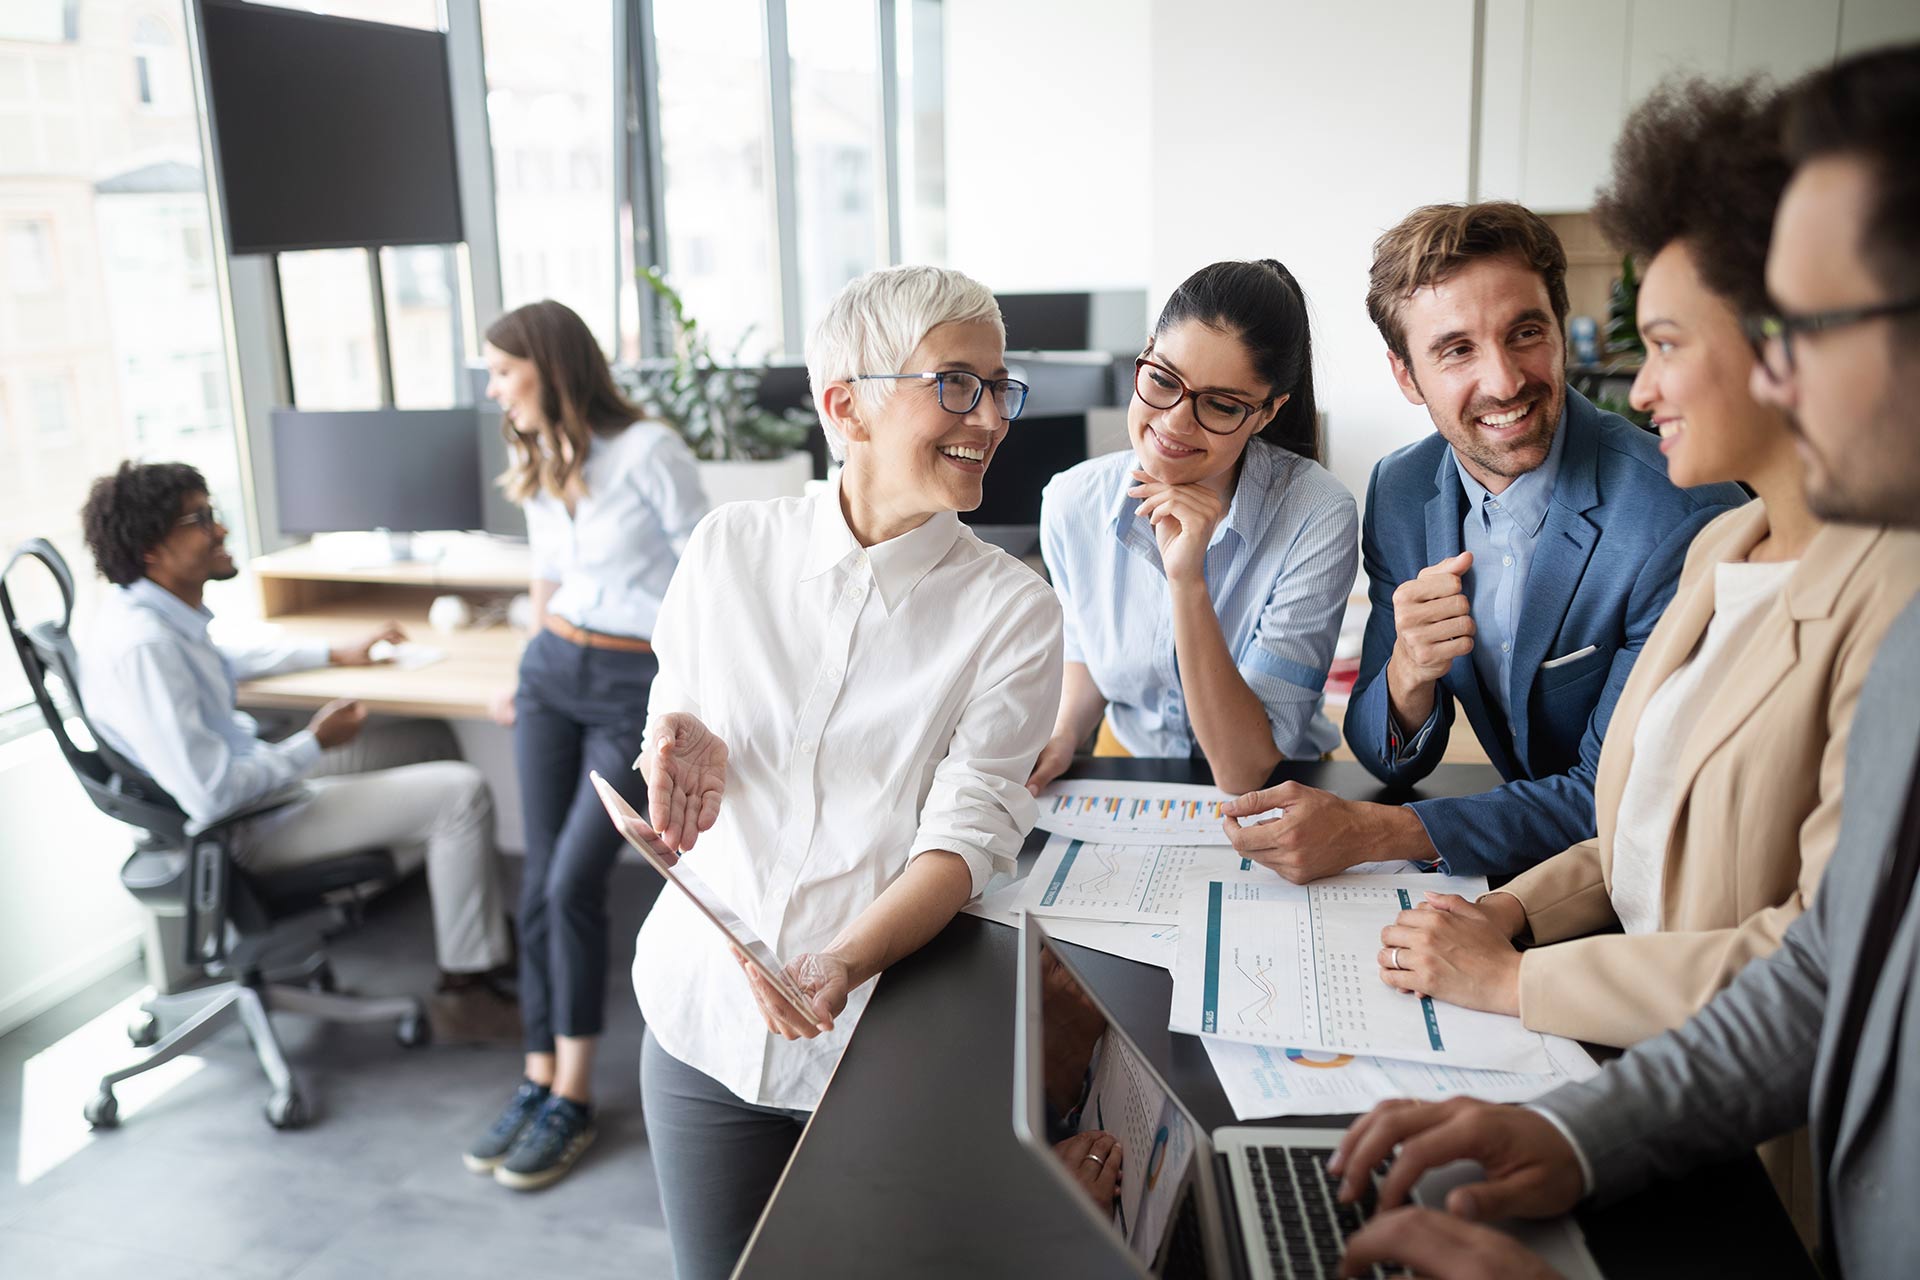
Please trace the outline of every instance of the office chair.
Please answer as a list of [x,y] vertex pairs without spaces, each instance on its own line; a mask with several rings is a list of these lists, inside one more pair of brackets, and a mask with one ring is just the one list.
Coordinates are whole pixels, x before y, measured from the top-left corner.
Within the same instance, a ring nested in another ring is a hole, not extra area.
[[[271,1008],[306,1014],[330,1021],[356,1023],[395,1021],[400,1044],[416,1048],[430,1038],[424,1009],[416,997],[359,997],[336,993],[324,949],[325,931],[317,922],[320,912],[351,913],[365,887],[395,881],[398,869],[387,850],[357,852],[270,874],[249,874],[232,859],[232,835],[239,822],[291,801],[283,795],[193,832],[184,811],[152,778],[105,742],[87,720],[70,631],[75,598],[72,574],[58,551],[43,538],[16,547],[0,574],[0,609],[32,694],[67,763],[96,807],[140,833],[119,875],[123,884],[147,909],[180,924],[178,960],[219,980],[181,993],[165,991],[148,1001],[127,1032],[135,1046],[152,1048],[140,1062],[103,1076],[97,1094],[85,1105],[85,1118],[97,1129],[118,1124],[114,1085],[184,1054],[236,1018],[242,1023],[272,1090],[264,1112],[274,1128],[298,1128],[309,1119],[309,1108],[267,1016]],[[18,620],[6,581],[16,564],[36,559],[53,575],[63,602],[61,618],[28,625]],[[186,1016],[162,1037],[161,1022],[184,1011]],[[77,723],[90,745],[82,745],[71,731]],[[56,696],[55,682],[64,687],[66,708]]]

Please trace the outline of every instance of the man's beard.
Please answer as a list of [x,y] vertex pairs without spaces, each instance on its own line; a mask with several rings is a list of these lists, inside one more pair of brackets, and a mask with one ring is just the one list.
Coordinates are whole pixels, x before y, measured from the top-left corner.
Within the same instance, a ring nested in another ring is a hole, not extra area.
[[[1549,383],[1530,383],[1503,406],[1498,402],[1482,401],[1469,407],[1459,423],[1466,445],[1457,449],[1479,468],[1491,474],[1513,479],[1542,465],[1549,450],[1564,408],[1564,386],[1558,391]],[[1539,420],[1527,436],[1491,446],[1482,437],[1478,419],[1487,416],[1495,416],[1521,404],[1529,404]],[[1539,451],[1539,459],[1526,466],[1516,466],[1516,456]]]

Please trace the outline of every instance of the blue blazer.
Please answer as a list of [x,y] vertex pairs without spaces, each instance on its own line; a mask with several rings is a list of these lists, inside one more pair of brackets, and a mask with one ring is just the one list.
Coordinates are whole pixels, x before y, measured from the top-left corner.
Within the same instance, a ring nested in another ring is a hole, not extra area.
[[[1568,389],[1561,467],[1529,573],[1512,657],[1510,699],[1515,718],[1510,733],[1483,689],[1470,656],[1456,659],[1437,691],[1438,721],[1417,755],[1396,766],[1389,743],[1390,715],[1385,669],[1395,641],[1393,592],[1424,568],[1461,552],[1466,499],[1449,446],[1437,433],[1382,459],[1370,478],[1361,542],[1371,601],[1360,670],[1345,721],[1346,740],[1358,759],[1384,783],[1412,785],[1427,775],[1442,758],[1459,705],[1505,785],[1478,796],[1426,800],[1413,803],[1447,871],[1457,874],[1512,875],[1596,834],[1593,783],[1603,739],[1613,707],[1647,638],[1673,595],[1688,546],[1697,532],[1719,513],[1748,500],[1737,484],[1715,484],[1685,491],[1671,484],[1655,437]],[[1543,672],[1540,665],[1590,647],[1591,653]]]

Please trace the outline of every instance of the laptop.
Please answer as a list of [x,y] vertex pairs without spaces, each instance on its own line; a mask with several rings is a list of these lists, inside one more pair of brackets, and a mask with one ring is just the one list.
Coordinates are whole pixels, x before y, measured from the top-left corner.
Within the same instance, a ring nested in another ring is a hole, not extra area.
[[[1342,1135],[1340,1130],[1251,1125],[1204,1131],[1037,919],[1023,912],[1020,929],[1015,1047],[1014,1129],[1021,1143],[1097,1224],[1118,1270],[1137,1276],[1278,1278],[1337,1276],[1344,1240],[1370,1216],[1372,1201],[1342,1206],[1325,1165]],[[1091,1128],[1115,1134],[1122,1153],[1119,1195],[1111,1206],[1101,1205],[1054,1148]],[[1499,1223],[1570,1280],[1600,1278],[1576,1223],[1569,1217],[1540,1223]],[[1440,1208],[1451,1188],[1480,1179],[1479,1166],[1460,1162],[1428,1173],[1414,1188],[1414,1201]]]

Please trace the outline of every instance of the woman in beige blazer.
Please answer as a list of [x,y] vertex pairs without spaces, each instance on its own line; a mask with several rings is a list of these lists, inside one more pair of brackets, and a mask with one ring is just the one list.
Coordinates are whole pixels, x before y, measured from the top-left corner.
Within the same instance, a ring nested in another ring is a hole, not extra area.
[[1763,265],[1773,206],[1784,177],[1769,109],[1744,88],[1690,84],[1656,95],[1637,111],[1616,151],[1614,184],[1596,212],[1606,234],[1646,264],[1637,310],[1647,354],[1631,398],[1659,427],[1671,478],[1685,487],[1737,478],[1760,497],[1706,526],[1693,543],[1673,601],[1650,637],[1612,714],[1595,781],[1597,836],[1550,858],[1477,902],[1436,894],[1382,932],[1381,977],[1391,985],[1473,1007],[1519,1015],[1529,1028],[1622,1047],[1681,1024],[1753,958],[1770,952],[1811,899],[1838,833],[1847,734],[1860,686],[1886,626],[1920,587],[1920,534],[1826,524],[1807,506],[1797,445],[1786,419],[1748,394],[1754,358],[1739,319],[1764,307]]

